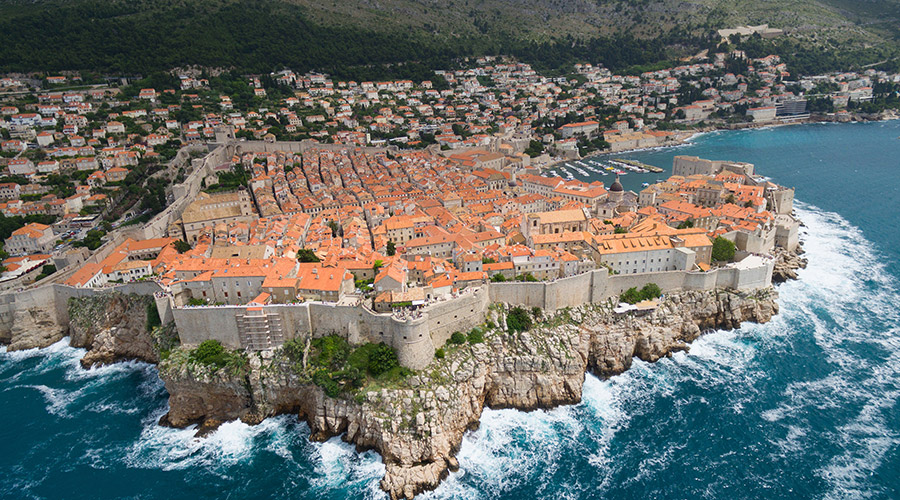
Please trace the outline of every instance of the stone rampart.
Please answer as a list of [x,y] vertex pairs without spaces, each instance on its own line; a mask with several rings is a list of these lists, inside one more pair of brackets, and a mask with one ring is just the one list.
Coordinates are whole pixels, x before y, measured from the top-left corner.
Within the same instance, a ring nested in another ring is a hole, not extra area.
[[605,268],[550,282],[537,282],[491,283],[489,287],[490,301],[553,310],[589,303],[597,303],[618,296],[629,288],[640,288],[649,283],[656,283],[664,293],[688,290],[711,290],[717,288],[727,288],[742,290],[771,286],[771,276],[774,262],[770,260],[751,266],[737,264],[733,267],[721,268],[706,272],[694,271],[668,271],[648,273],[609,275]]
[[[360,344],[368,342],[382,342],[393,347],[397,352],[402,365],[415,369],[422,369],[433,358],[434,346],[429,332],[427,316],[401,319],[391,315],[375,313],[364,307],[340,305],[329,303],[309,302],[301,304],[267,305],[257,308],[269,318],[270,337],[279,337],[280,341],[271,346],[276,347],[282,343],[297,338],[316,338],[332,334],[344,337],[352,344]],[[239,317],[249,313],[247,306],[203,306],[175,308],[171,310],[182,344],[193,347],[208,339],[217,340],[230,349],[241,349],[247,347],[242,339],[242,328]]]
[[302,153],[308,150],[312,149],[336,151],[360,151],[369,154],[373,154],[382,153],[388,151],[397,151],[398,147],[350,147],[340,144],[327,144],[309,140],[301,141],[281,141],[277,142],[255,141],[247,141],[246,140],[229,142],[227,146],[232,147],[235,153],[240,154],[249,152],[260,153],[277,152],[281,151],[295,153]]
[[215,148],[202,158],[192,160],[190,164],[192,170],[183,182],[173,186],[174,201],[161,212],[143,226],[144,238],[155,238],[167,236],[169,225],[179,219],[187,206],[196,198],[197,194],[201,191],[204,179],[213,174],[216,167],[231,160],[231,151],[226,146],[220,146]]
[[445,344],[454,331],[465,332],[484,322],[487,309],[491,302],[489,290],[484,287],[464,290],[460,296],[431,304],[425,310],[424,314],[427,318],[428,323],[427,328],[434,346],[439,347]]
[[68,326],[67,302],[70,297],[83,297],[116,291],[125,294],[153,295],[161,320],[175,322],[182,343],[191,347],[212,338],[233,349],[275,347],[294,338],[319,337],[331,334],[340,335],[353,344],[384,342],[395,349],[402,364],[412,369],[421,369],[431,361],[435,348],[443,345],[455,331],[465,332],[484,322],[489,304],[497,302],[551,310],[599,302],[617,297],[629,288],[655,283],[665,292],[727,288],[743,290],[770,286],[774,262],[761,260],[753,265],[746,264],[704,272],[677,271],[609,276],[605,268],[550,282],[491,283],[477,288],[467,289],[457,296],[432,303],[409,315],[379,314],[360,304],[350,305],[316,302],[297,304],[276,304],[259,307],[229,306],[174,307],[155,282],[136,282],[104,288],[77,288],[56,284],[16,293],[0,294],[0,340],[9,337],[17,311],[39,308],[46,312],[58,326]]
[[[105,293],[118,292],[125,294],[154,295],[162,290],[156,282],[137,282],[102,288],[77,288],[59,284],[52,284],[25,290],[0,294],[0,341],[9,342],[17,313],[32,312],[41,312],[46,319],[56,327],[66,330],[69,324],[68,307],[68,298],[73,297],[87,297]],[[160,318],[164,317],[165,309],[160,311]]]

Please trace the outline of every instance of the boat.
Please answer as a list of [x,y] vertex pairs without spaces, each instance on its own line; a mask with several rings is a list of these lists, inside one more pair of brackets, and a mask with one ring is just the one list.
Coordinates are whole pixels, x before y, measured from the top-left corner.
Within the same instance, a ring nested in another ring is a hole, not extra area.
[[647,187],[651,186],[650,185],[648,182],[644,182],[643,184],[642,182],[642,187],[646,188]]

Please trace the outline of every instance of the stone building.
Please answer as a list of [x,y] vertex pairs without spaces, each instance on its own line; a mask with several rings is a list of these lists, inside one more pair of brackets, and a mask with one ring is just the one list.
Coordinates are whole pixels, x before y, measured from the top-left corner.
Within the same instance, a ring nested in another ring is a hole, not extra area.
[[175,224],[176,228],[170,228],[169,234],[181,232],[185,240],[194,243],[205,228],[213,228],[217,223],[249,222],[254,218],[255,213],[251,199],[246,190],[241,189],[233,192],[213,194],[203,192],[198,195],[196,199],[185,208],[180,221]]

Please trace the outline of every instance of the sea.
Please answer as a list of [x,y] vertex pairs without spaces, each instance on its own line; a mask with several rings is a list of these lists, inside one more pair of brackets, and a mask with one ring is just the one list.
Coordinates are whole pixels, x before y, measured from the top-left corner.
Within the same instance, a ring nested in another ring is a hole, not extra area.
[[[422,499],[697,499],[900,499],[900,127],[897,122],[816,124],[703,134],[684,146],[597,158],[631,158],[670,170],[673,156],[681,154],[749,162],[775,182],[796,188],[796,212],[803,219],[802,238],[809,262],[800,279],[779,285],[781,312],[770,323],[711,333],[694,342],[690,350],[652,364],[636,360],[630,371],[606,380],[587,375],[581,404],[540,411],[484,410],[479,429],[466,434],[458,455],[461,469]],[[132,362],[85,370],[78,365],[84,350],[69,347],[65,340],[45,349],[0,354],[0,499],[211,499],[290,498],[302,499],[387,498],[377,486],[385,468],[376,452],[359,453],[336,437],[324,443],[310,443],[308,426],[291,415],[271,418],[256,426],[230,421],[206,438],[194,438],[193,431],[162,428],[156,422],[167,410],[167,394],[152,365]],[[669,174],[627,174],[621,178],[627,190]],[[583,179],[613,180],[589,171]]]

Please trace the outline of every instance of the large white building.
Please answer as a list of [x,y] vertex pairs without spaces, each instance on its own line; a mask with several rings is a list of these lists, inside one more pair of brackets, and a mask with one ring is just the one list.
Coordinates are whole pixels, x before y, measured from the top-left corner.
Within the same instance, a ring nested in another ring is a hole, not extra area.
[[607,266],[614,272],[621,274],[633,274],[655,272],[691,270],[698,264],[709,264],[711,255],[712,244],[703,230],[691,231],[680,231],[676,233],[668,227],[665,231],[606,235],[596,237],[596,259]]
[[47,253],[52,249],[56,240],[54,235],[50,226],[37,223],[30,223],[12,232],[10,237],[5,240],[4,247],[5,251],[12,255],[25,255],[39,253]]

